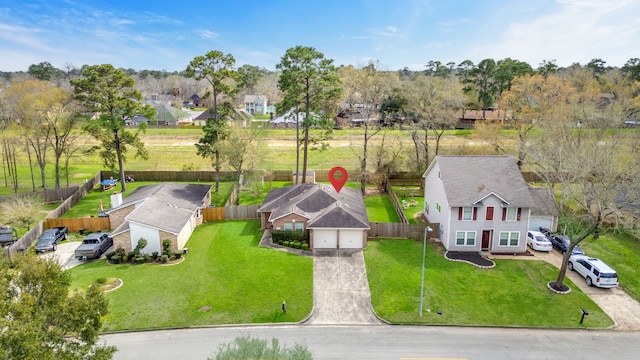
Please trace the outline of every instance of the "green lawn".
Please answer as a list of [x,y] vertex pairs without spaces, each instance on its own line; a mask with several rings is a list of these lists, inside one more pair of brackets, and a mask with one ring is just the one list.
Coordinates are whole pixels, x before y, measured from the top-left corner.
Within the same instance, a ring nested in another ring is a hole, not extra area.
[[580,245],[587,255],[599,258],[616,270],[618,274],[620,285],[626,292],[640,302],[640,239],[628,234],[613,232],[607,232],[602,234],[596,240],[591,237],[584,240]]
[[241,206],[260,204],[262,203],[270,190],[274,188],[278,188],[292,185],[292,182],[288,181],[272,181],[268,182],[264,182],[264,187],[261,182],[255,182],[254,184],[244,187],[239,196],[240,201],[239,202]]
[[368,217],[370,222],[400,222],[399,218],[387,194],[374,194],[376,195],[371,195],[364,198],[364,202],[366,207]]
[[[229,324],[298,322],[310,314],[313,302],[312,293],[312,259],[257,246],[261,235],[259,221],[227,221],[207,223],[198,227],[187,244],[189,251],[184,262],[170,266],[163,266],[155,264],[133,265],[109,265],[104,261],[94,261],[71,269],[72,286],[83,289],[98,278],[121,278],[124,286],[106,294],[110,302],[110,314],[105,317],[104,330],[109,331]],[[287,314],[282,314],[281,305],[284,299],[287,304]]]
[[[497,260],[494,269],[480,269],[469,264],[449,261],[445,259],[440,245],[428,244],[426,256],[423,317],[419,317],[422,256],[423,243],[410,240],[395,240],[380,239],[369,241],[365,254],[366,263],[373,308],[380,317],[394,323],[442,324],[453,325],[549,327],[556,328],[601,328],[613,325],[611,319],[589,298],[567,279],[567,284],[573,289],[569,295],[556,295],[546,288],[546,283],[556,278],[558,270],[541,261],[514,260]],[[588,309],[590,313],[583,324],[579,324],[582,308]],[[437,315],[437,310],[442,310],[442,315]]]

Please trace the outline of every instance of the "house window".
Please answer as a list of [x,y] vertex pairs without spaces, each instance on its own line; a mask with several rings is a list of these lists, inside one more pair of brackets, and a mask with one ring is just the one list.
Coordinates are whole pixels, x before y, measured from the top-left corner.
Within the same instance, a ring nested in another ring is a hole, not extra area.
[[285,222],[284,225],[284,230],[287,231],[292,231],[293,229],[293,223],[291,222]]
[[458,220],[467,221],[471,221],[476,220],[477,216],[477,208],[473,207],[460,207],[459,210],[458,216]]
[[295,231],[303,231],[304,225],[304,223],[302,222],[296,222],[295,225]]
[[441,207],[439,203],[436,203],[436,210],[439,212],[437,213],[441,213]]
[[424,207],[424,211],[428,216],[429,212],[429,203],[426,201],[425,200]]
[[200,218],[202,215],[202,208],[197,208],[196,211],[195,217],[198,218]]
[[521,208],[511,207],[506,207],[508,208],[503,208],[502,220],[505,221],[520,221],[521,213]]
[[499,242],[500,246],[518,246],[519,244],[520,232],[500,232],[500,240]]
[[493,220],[494,212],[494,207],[492,206],[490,206],[486,208],[486,219],[487,221],[491,221]]
[[474,246],[475,244],[475,240],[476,232],[474,231],[456,231],[456,245],[465,246]]

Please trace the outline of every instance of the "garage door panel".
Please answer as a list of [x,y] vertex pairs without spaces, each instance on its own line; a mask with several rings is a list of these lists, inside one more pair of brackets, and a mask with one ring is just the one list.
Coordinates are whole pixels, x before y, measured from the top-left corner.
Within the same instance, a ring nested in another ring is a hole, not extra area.
[[314,235],[314,242],[313,246],[317,249],[337,249],[337,230],[319,230],[315,229],[313,233]]
[[341,249],[361,249],[363,246],[363,231],[359,229],[357,230],[353,230],[341,229],[339,232],[339,244]]

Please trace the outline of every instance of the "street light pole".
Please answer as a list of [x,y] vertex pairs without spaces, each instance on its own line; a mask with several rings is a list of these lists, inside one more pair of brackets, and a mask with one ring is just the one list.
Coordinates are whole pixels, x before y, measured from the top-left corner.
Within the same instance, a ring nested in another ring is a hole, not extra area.
[[422,269],[421,284],[420,299],[419,312],[419,316],[422,317],[423,309],[423,304],[424,282],[424,274],[425,266],[426,248],[427,232],[433,230],[430,226],[426,226],[424,230],[423,245]]

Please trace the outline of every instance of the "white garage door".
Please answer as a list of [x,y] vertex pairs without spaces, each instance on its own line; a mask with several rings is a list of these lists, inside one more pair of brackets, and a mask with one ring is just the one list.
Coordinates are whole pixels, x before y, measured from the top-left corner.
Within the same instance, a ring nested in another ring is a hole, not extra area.
[[351,230],[341,229],[339,232],[339,248],[344,249],[361,249],[363,245],[363,230]]
[[313,231],[314,245],[313,243],[314,248],[319,249],[337,249],[337,230],[322,230],[314,229]]
[[551,220],[545,217],[539,216],[541,217],[532,217],[530,218],[529,227],[530,230],[534,230],[538,231],[540,227],[551,228],[552,224]]

